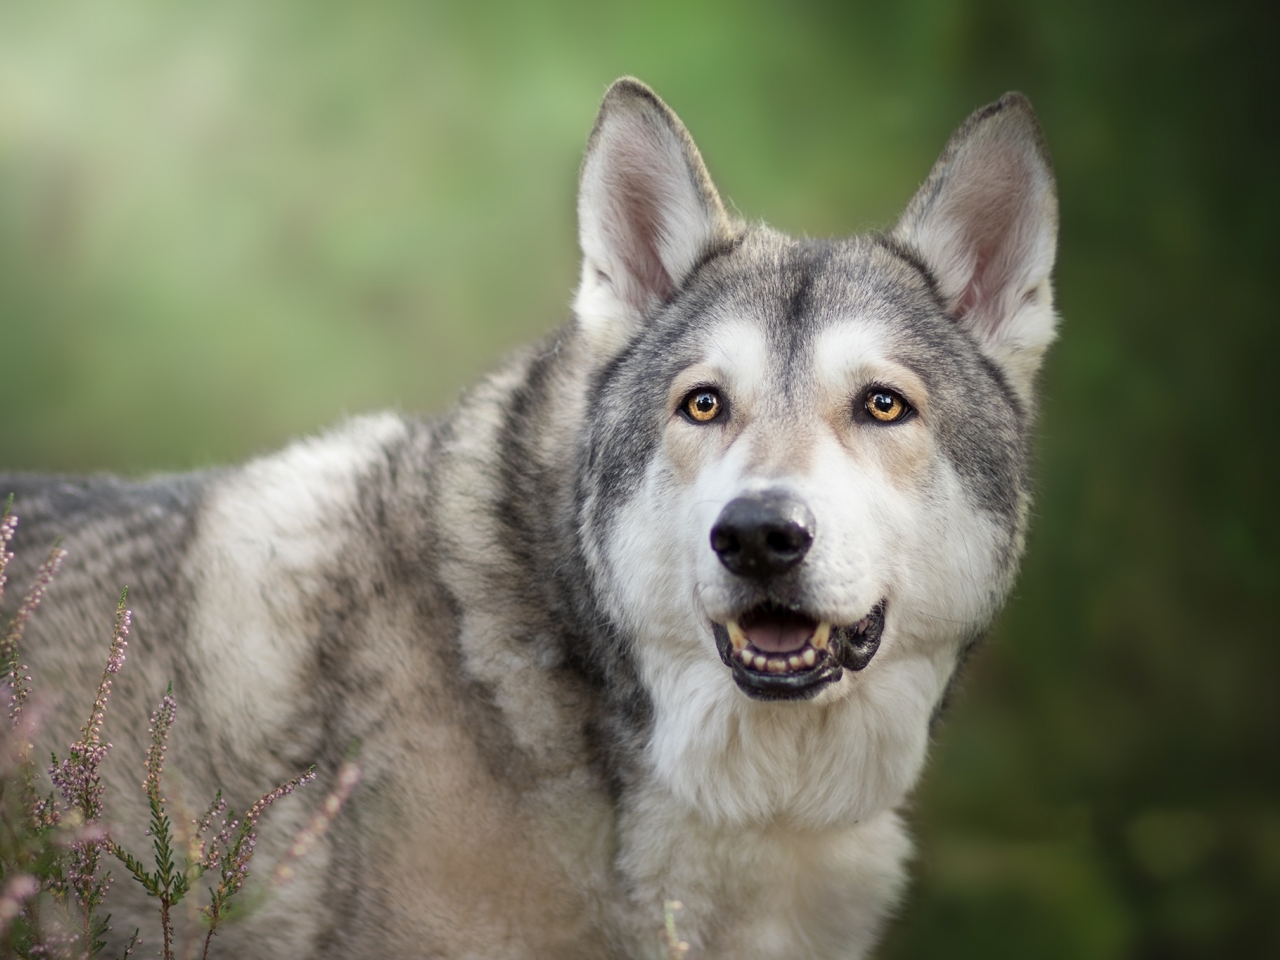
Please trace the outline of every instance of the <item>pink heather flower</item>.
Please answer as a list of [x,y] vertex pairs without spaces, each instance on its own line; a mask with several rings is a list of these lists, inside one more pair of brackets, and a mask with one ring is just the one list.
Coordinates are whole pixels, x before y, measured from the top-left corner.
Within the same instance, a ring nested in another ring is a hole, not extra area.
[[[14,726],[18,724],[23,704],[29,693],[27,685],[31,678],[24,673],[28,668],[20,663],[18,657],[18,647],[25,626],[38,607],[66,555],[66,550],[55,547],[38,570],[34,584],[11,621],[3,639],[0,643],[0,659],[5,663],[10,688],[9,717]],[[6,565],[12,554],[4,554],[4,561]],[[12,534],[12,523],[5,528]],[[4,547],[0,546],[0,555]]]
[[111,878],[98,878],[98,861],[110,841],[97,822],[102,815],[104,786],[97,771],[109,748],[109,744],[77,742],[70,747],[68,757],[60,764],[54,763],[49,767],[50,779],[58,789],[71,811],[82,824],[71,844],[70,861],[58,886],[63,890],[70,888],[81,902],[92,906],[100,903],[111,885]]
[[13,553],[7,551],[7,547],[13,536],[18,521],[17,517],[10,512],[10,508],[7,504],[4,514],[0,519],[0,599],[2,599],[4,587],[7,581],[7,576],[5,572],[7,565],[13,558]]
[[20,914],[27,900],[39,893],[40,885],[38,879],[33,875],[25,873],[17,873],[10,877],[0,892],[0,934],[7,930],[8,926]]
[[306,784],[315,779],[315,773],[313,768],[297,778],[293,778],[262,797],[253,805],[245,816],[244,827],[248,831],[238,846],[228,851],[229,862],[223,866],[223,876],[229,892],[236,892],[243,884],[248,868],[248,864],[254,853],[257,838],[256,825],[260,818],[274,802],[292,793],[298,787]]
[[[98,770],[111,746],[101,740],[100,733],[112,687],[111,677],[121,669],[132,613],[125,608],[123,595],[118,609],[108,658],[89,718],[82,730],[82,739],[71,745],[66,759],[59,763],[55,759],[49,770],[50,778],[80,826],[71,844],[71,852],[60,886],[63,891],[70,890],[89,910],[101,903],[111,885],[110,877],[98,878],[99,861],[102,853],[110,847],[110,839],[98,823],[103,811],[104,786]],[[37,818],[45,815],[47,811],[43,807],[37,811]]]
[[[67,554],[65,550],[56,546],[38,570],[35,582],[23,601],[8,630],[5,639],[6,652],[19,637],[26,623],[34,613]],[[13,554],[6,554],[6,561],[11,558]]]
[[97,743],[112,685],[111,677],[121,669],[125,658],[126,639],[131,623],[131,610],[124,608],[124,596],[122,596],[117,612],[115,626],[109,650],[109,654],[89,719],[82,731],[84,742],[89,743]]
[[89,745],[78,741],[69,748],[68,757],[59,764],[52,764],[49,768],[50,778],[70,807],[80,810],[85,823],[92,823],[101,816],[104,787],[98,774],[98,767],[106,755],[109,746],[100,743]]
[[171,694],[167,693],[151,716],[149,730],[151,741],[147,757],[147,777],[142,786],[149,796],[159,796],[161,775],[167,743],[167,736],[176,716],[177,702]]
[[249,863],[255,851],[257,838],[256,827],[258,821],[273,803],[316,778],[312,768],[302,775],[286,782],[262,797],[252,805],[242,821],[232,818],[224,821],[222,828],[211,842],[204,863],[207,869],[217,865],[220,869],[220,881],[210,904],[201,909],[211,924],[206,941],[206,950],[225,909],[227,900],[241,888],[247,876]]
[[246,822],[255,825],[268,807],[281,798],[290,794],[298,787],[306,784],[315,779],[315,772],[313,768],[302,775],[288,781],[262,797],[252,806],[246,816]]
[[52,797],[37,799],[32,811],[32,819],[37,828],[45,828],[57,826],[61,823],[62,816],[56,801]]
[[0,894],[0,924],[13,919],[21,908],[23,902],[39,892],[40,886],[38,879],[33,875],[25,873],[19,873],[12,876],[5,884]]
[[223,814],[227,806],[219,791],[214,800],[202,816],[191,821],[194,828],[189,845],[189,861],[207,870],[217,867],[220,861],[220,850],[216,836],[211,843],[204,838],[215,818]]
[[220,791],[203,816],[192,821],[197,836],[203,835],[208,829],[213,820],[225,810],[227,805]]
[[287,851],[285,860],[278,864],[275,871],[274,879],[277,884],[288,882],[293,877],[293,869],[289,861],[297,860],[306,855],[327,830],[333,820],[345,805],[361,776],[360,765],[348,760],[339,769],[334,788],[326,795],[320,806],[308,822],[295,836]]

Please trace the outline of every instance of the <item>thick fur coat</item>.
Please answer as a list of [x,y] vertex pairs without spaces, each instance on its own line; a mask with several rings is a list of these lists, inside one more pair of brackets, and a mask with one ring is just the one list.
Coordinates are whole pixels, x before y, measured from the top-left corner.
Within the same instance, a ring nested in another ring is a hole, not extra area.
[[[694,958],[854,958],[869,952],[903,890],[910,847],[897,812],[919,776],[933,719],[964,656],[991,624],[1015,578],[1029,511],[1028,463],[1036,371],[1055,328],[1050,282],[1057,231],[1052,172],[1030,104],[1014,93],[976,112],[957,132],[893,231],[840,241],[797,240],[728,216],[681,121],[639,81],[619,80],[607,93],[583,162],[578,213],[583,262],[573,321],[484,379],[439,420],[371,415],[238,468],[134,484],[108,479],[5,477],[22,521],[15,551],[32,565],[58,536],[70,554],[25,642],[37,690],[59,692],[41,736],[65,750],[100,675],[114,602],[127,583],[136,626],[108,716],[108,804],[126,841],[142,847],[141,762],[147,715],[171,679],[181,707],[168,767],[181,777],[171,801],[199,804],[220,785],[239,806],[313,763],[323,785],[354,748],[364,775],[357,791],[296,877],[215,942],[225,957],[593,958],[657,956],[664,899],[680,899],[679,931]],[[265,823],[257,872],[266,877],[309,810],[305,795],[280,804]],[[116,934],[131,930],[146,908],[133,882],[117,877]]]

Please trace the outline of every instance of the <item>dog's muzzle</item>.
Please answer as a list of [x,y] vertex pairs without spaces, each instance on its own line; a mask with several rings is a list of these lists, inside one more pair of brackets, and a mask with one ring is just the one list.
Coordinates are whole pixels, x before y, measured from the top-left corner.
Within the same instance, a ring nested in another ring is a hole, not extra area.
[[[718,650],[743,692],[756,699],[809,699],[842,677],[844,670],[862,670],[877,651],[884,626],[884,601],[854,624],[837,625],[810,617],[795,605],[772,600],[755,605],[738,616],[712,625]],[[787,576],[802,563],[816,536],[816,520],[807,505],[783,490],[767,490],[738,496],[724,507],[710,532],[710,545],[727,571],[766,595],[779,596],[778,588],[795,578]]]

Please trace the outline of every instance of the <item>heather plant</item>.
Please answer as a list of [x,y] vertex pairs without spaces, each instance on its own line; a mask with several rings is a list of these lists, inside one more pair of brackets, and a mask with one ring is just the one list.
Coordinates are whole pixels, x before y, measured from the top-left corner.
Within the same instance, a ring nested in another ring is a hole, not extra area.
[[[148,871],[140,861],[113,841],[109,841],[111,850],[152,898],[159,900],[164,960],[173,958],[173,907],[183,900],[194,882],[213,869],[220,873],[217,884],[209,888],[210,902],[200,910],[208,924],[201,957],[206,959],[219,924],[227,917],[231,898],[242,888],[256,844],[258,820],[274,802],[314,779],[314,768],[269,792],[253,804],[243,818],[238,818],[218,793],[203,816],[193,821],[194,828],[184,868],[178,869],[174,858],[175,838],[172,823],[166,812],[167,801],[161,794],[161,778],[168,733],[176,717],[177,704],[170,687],[151,717],[146,779],[143,785],[150,811],[148,835],[152,837],[155,871]],[[219,830],[205,839],[215,822],[220,820]]]
[[[162,789],[163,764],[169,734],[178,706],[171,685],[151,717],[143,790],[150,810],[151,868],[117,842],[104,827],[104,788],[99,769],[111,747],[101,736],[113,679],[123,666],[132,616],[123,593],[118,606],[107,660],[87,722],[61,762],[55,754],[47,771],[55,792],[42,797],[36,787],[38,776],[31,752],[39,715],[29,704],[31,678],[21,656],[21,637],[67,554],[57,544],[36,573],[35,582],[0,635],[0,682],[8,688],[8,724],[0,724],[0,958],[47,958],[51,960],[89,960],[102,952],[111,917],[102,910],[113,879],[103,866],[107,856],[116,858],[159,904],[162,958],[175,960],[174,909],[205,875],[217,877],[197,915],[205,924],[201,960],[207,960],[216,931],[233,913],[232,898],[243,889],[256,845],[258,823],[272,805],[315,777],[313,768],[260,797],[242,817],[229,808],[219,792],[202,816],[192,819],[188,830],[176,831]],[[275,883],[285,882],[293,872],[288,862],[304,854],[339,812],[359,778],[358,767],[348,762],[340,770],[337,785],[290,847],[275,876]],[[17,524],[10,496],[0,521],[0,602],[7,582],[6,568],[14,555],[7,550]],[[193,932],[184,939],[183,960],[194,956],[199,938]],[[135,929],[120,959],[128,958],[142,941]]]
[[[105,944],[101,938],[109,928],[109,917],[100,917],[98,913],[112,882],[109,875],[99,875],[100,859],[110,842],[101,826],[104,786],[100,779],[99,768],[111,745],[102,741],[101,731],[113,678],[123,665],[131,614],[125,607],[126,592],[121,594],[108,658],[88,720],[81,730],[81,739],[69,746],[67,758],[60,762],[54,754],[49,768],[50,780],[57,789],[65,806],[65,813],[53,797],[36,801],[35,818],[37,825],[47,818],[51,827],[65,821],[74,831],[61,847],[62,856],[55,858],[48,889],[59,897],[73,924],[73,942],[80,946],[74,955],[95,956]],[[132,941],[124,956],[132,952]]]

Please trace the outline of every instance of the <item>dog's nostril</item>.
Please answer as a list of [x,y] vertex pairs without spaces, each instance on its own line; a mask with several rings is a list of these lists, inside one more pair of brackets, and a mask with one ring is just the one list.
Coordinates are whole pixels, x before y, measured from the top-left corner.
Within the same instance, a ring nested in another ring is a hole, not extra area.
[[737,553],[741,548],[741,543],[737,535],[731,530],[718,525],[712,529],[711,542],[713,550],[718,554]]
[[770,531],[766,537],[766,546],[768,550],[778,553],[792,552],[803,549],[808,546],[810,539],[806,530],[796,525],[788,525],[782,529]]
[[711,532],[711,546],[724,566],[737,575],[755,578],[772,577],[787,571],[802,560],[813,542],[815,523],[812,513],[802,502],[780,491],[766,491],[737,498],[724,507]]

